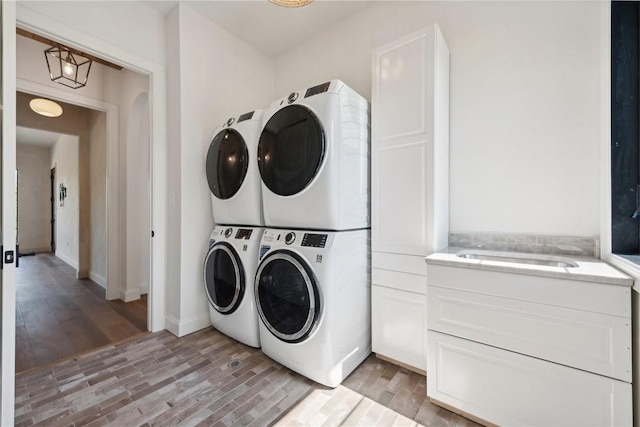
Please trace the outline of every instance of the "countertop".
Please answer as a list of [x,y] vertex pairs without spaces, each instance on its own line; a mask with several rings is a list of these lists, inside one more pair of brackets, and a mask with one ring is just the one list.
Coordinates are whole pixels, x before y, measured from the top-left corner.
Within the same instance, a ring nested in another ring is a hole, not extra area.
[[[568,256],[559,256],[572,260],[579,265],[575,267],[562,267],[515,263],[502,261],[471,259],[457,257],[456,253],[462,250],[473,250],[468,248],[459,248],[451,247],[426,257],[427,269],[428,276],[428,265],[438,265],[494,271],[576,280],[631,287],[634,283],[633,279],[615,268],[596,258]],[[553,259],[559,257],[557,255],[532,254],[543,259]]]

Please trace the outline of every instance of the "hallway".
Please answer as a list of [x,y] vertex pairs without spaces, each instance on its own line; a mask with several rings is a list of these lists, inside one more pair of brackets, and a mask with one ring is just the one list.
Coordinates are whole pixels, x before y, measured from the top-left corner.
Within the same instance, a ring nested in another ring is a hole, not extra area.
[[105,298],[105,290],[89,279],[76,279],[74,269],[50,253],[40,253],[33,256],[24,256],[19,259],[20,264],[16,271],[16,373],[22,372],[47,365],[78,354],[85,353],[106,345],[119,342],[147,331],[147,309],[146,294],[139,300],[128,303],[117,300],[108,302]]

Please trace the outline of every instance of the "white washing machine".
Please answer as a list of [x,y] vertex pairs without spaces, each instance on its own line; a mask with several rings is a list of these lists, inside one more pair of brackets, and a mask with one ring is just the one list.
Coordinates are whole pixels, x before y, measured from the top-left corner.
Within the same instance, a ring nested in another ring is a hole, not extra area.
[[206,175],[211,194],[213,218],[216,224],[239,224],[253,226],[263,226],[264,222],[262,209],[261,188],[259,173],[257,166],[257,146],[262,126],[262,110],[258,110],[243,114],[236,118],[229,118],[226,123],[214,131],[206,158]]
[[288,97],[275,102],[264,112],[263,119],[264,126],[258,142],[258,165],[262,181],[263,210],[266,227],[274,227],[331,230],[344,230],[370,227],[370,200],[369,195],[370,169],[369,165],[370,153],[369,105],[367,100],[339,80],[333,80],[323,84],[291,93]]
[[248,227],[216,226],[210,236],[209,249],[204,262],[204,279],[205,291],[209,301],[209,308],[212,325],[222,333],[247,345],[258,348],[260,344],[258,325],[259,321],[255,301],[253,284],[258,264],[259,247],[264,228]]
[[259,327],[262,350],[266,355],[285,366],[317,382],[335,388],[371,353],[370,278],[369,274],[370,256],[370,237],[369,230],[330,232],[266,229],[263,235],[260,252],[261,259],[255,279],[255,296],[260,319]]

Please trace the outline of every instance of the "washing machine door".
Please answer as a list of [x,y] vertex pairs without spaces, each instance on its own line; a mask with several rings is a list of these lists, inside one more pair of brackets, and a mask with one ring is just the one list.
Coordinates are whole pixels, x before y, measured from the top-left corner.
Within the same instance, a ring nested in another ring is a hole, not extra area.
[[219,312],[223,314],[231,314],[236,310],[243,298],[245,289],[245,280],[244,273],[241,262],[237,253],[233,247],[225,242],[219,242],[212,246],[206,256],[204,264],[204,280],[206,293],[212,307]]
[[279,110],[269,119],[264,127],[259,140],[258,149],[258,164],[262,180],[267,187],[275,194],[283,196],[289,196],[300,192],[310,184],[318,172],[325,154],[325,134],[317,116],[306,107],[299,105],[290,105]]
[[255,281],[255,294],[258,311],[263,323],[273,335],[283,341],[295,343],[300,342],[307,338],[317,324],[321,310],[319,293],[315,277],[305,261],[295,253],[284,250],[274,252],[265,257],[259,266]]
[[247,173],[249,158],[247,146],[241,135],[235,129],[227,128],[217,133],[211,143],[207,154],[206,163],[206,171],[208,184],[211,191],[218,199],[228,199],[234,196],[240,188],[244,180]]

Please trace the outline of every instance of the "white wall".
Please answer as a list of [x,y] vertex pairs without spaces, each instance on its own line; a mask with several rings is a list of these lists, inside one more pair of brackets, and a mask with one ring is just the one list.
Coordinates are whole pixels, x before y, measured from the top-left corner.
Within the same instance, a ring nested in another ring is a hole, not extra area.
[[90,139],[91,143],[90,152],[90,198],[91,254],[89,275],[92,280],[106,288],[107,266],[107,259],[106,188],[106,159],[107,155],[106,140],[106,113],[94,111],[90,115]]
[[104,73],[104,86],[105,100],[118,106],[119,127],[118,131],[119,149],[119,165],[120,193],[119,208],[121,220],[120,225],[120,238],[123,243],[120,254],[120,297],[125,301],[137,299],[141,293],[147,292],[149,287],[150,255],[149,238],[150,228],[150,199],[149,195],[150,137],[149,108],[148,103],[142,107],[133,105],[141,95],[146,96],[149,90],[149,80],[148,76],[125,69],[119,71],[107,68]]
[[[168,302],[168,328],[179,336],[210,325],[206,295],[203,288],[202,269],[208,238],[213,226],[209,190],[206,182],[205,159],[211,135],[215,128],[229,117],[263,107],[273,100],[274,77],[274,61],[213,23],[187,5],[181,4],[169,15],[167,27],[170,45],[179,49],[179,63],[169,63],[169,82],[180,85],[178,90],[170,87],[169,117],[179,118],[179,124],[169,126],[171,163],[180,158],[180,166],[170,168],[169,213],[170,218],[169,229],[180,230],[170,237],[169,248],[174,248],[170,260],[180,259],[180,269],[170,269],[168,284],[171,288],[179,284],[179,291],[171,290]],[[178,106],[180,110],[174,115],[172,108]],[[179,157],[171,155],[179,150]]]
[[18,240],[20,247],[20,252],[24,253],[32,251],[37,252],[46,252],[51,250],[50,199],[50,148],[21,144],[17,146],[16,163],[18,171]]
[[[79,176],[79,137],[71,135],[61,135],[51,149],[50,168],[56,167],[56,250],[55,255],[76,269],[78,269],[79,255]],[[67,189],[67,195],[61,206],[59,188],[62,183]]]
[[600,120],[601,62],[609,59],[600,55],[600,2],[381,2],[329,28],[322,34],[279,57],[276,63],[276,96],[334,78],[340,78],[370,100],[371,74],[371,49],[434,23],[439,25],[451,52],[450,157],[450,232],[493,232],[588,236],[599,236],[599,146],[602,133]]
[[30,14],[34,13],[46,16],[49,20],[61,22],[71,25],[77,34],[75,38],[77,42],[86,42],[85,33],[109,43],[135,53],[157,63],[164,63],[166,54],[164,34],[164,20],[163,16],[138,1],[120,1],[116,3],[109,1],[28,1],[21,1],[17,10],[17,20],[32,20]]
[[126,217],[127,277],[126,281],[128,288],[132,287],[139,293],[148,293],[150,277],[150,245],[151,233],[149,204],[150,200],[150,180],[148,179],[150,171],[150,137],[149,108],[147,91],[139,93],[130,105],[129,121],[127,127],[126,150],[126,177],[140,176],[146,179],[127,179]]

